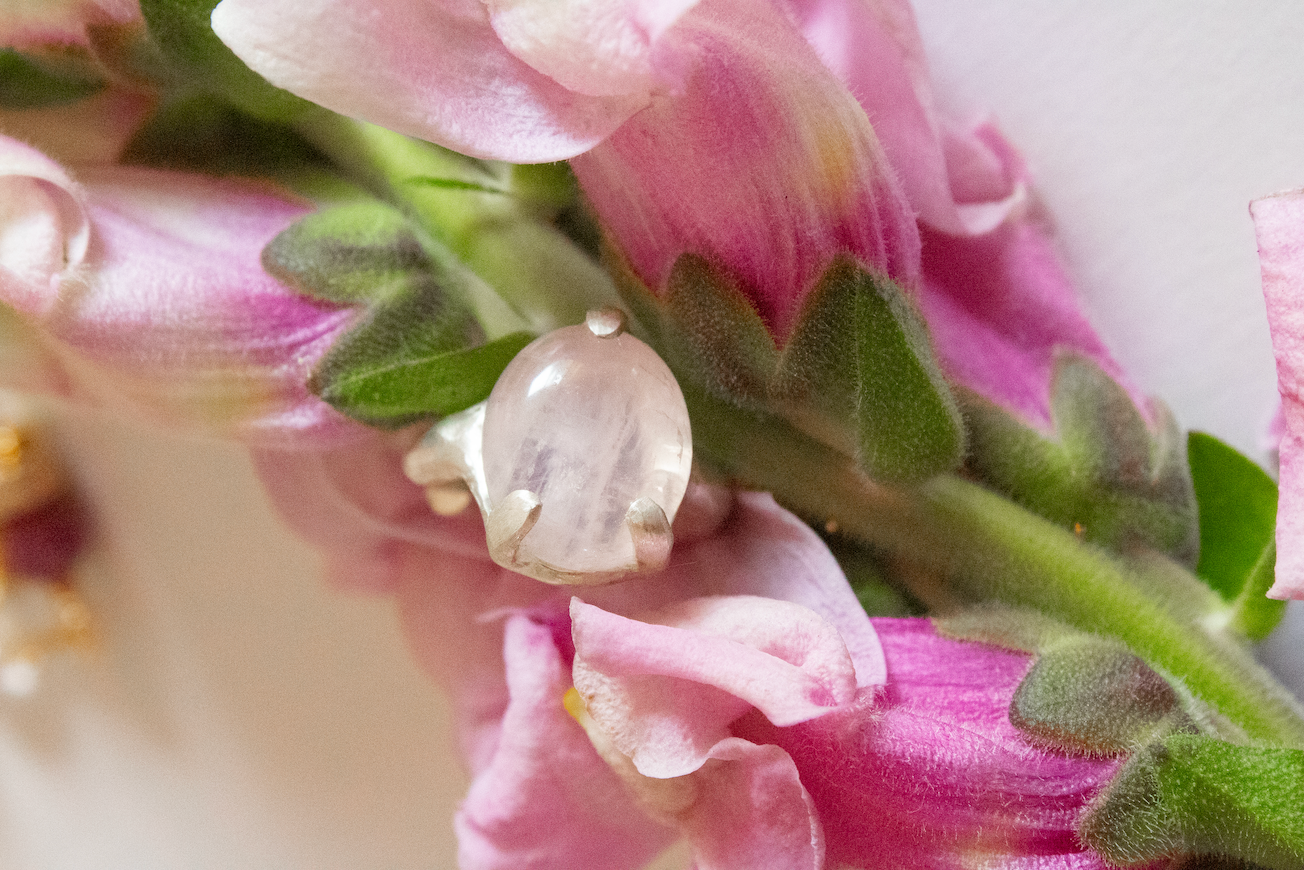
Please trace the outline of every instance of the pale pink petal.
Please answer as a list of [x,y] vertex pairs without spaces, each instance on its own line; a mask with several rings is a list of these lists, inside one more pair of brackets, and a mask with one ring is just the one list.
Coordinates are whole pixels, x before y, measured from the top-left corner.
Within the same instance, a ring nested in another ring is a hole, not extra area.
[[1119,368],[1081,310],[1076,294],[1047,232],[1030,219],[1011,220],[989,234],[976,237],[954,237],[926,229],[923,233],[923,284],[919,301],[945,372],[954,379],[1042,428],[1049,427],[1049,396],[1052,370],[1057,353],[1072,352],[1097,362],[1106,373],[1129,386]]
[[[309,393],[305,383],[316,362],[358,315],[353,309],[316,302],[286,289],[263,271],[259,258],[266,243],[310,208],[271,186],[152,170],[105,167],[83,172],[81,189],[43,166],[6,178],[11,192],[2,248],[7,272],[0,286],[0,297],[26,312],[60,350],[64,364],[87,392],[109,408],[167,425],[234,436],[262,446],[322,445],[358,436],[364,430]],[[94,234],[87,248],[87,220]]]
[[573,870],[634,870],[644,865],[674,838],[671,831],[645,817],[612,769],[598,756],[583,729],[563,708],[563,695],[571,685],[568,665],[556,645],[552,628],[520,613],[507,620],[503,654],[509,699],[502,717],[501,735],[491,761],[478,775],[455,818],[461,870]]
[[79,268],[85,258],[90,236],[90,225],[85,194],[61,167],[36,150],[8,137],[0,137],[0,298],[26,314],[40,316],[47,315],[58,301],[61,284]]
[[654,624],[624,618],[574,599],[570,608],[576,652],[573,677],[592,717],[643,775],[661,778],[687,775],[701,766],[716,743],[728,736],[728,725],[753,706],[780,726],[816,718],[850,700],[856,691],[854,667],[835,629],[810,610],[788,602],[745,596],[693,599],[647,616]]
[[575,92],[592,96],[649,95],[659,83],[654,58],[656,43],[668,27],[698,0],[486,0],[492,25],[506,48],[521,60]]
[[836,254],[845,252],[909,285],[917,275],[918,239],[913,216],[861,106],[821,62],[783,12],[769,3],[711,0],[685,14],[666,37],[697,57],[678,92],[657,99],[596,148],[571,161],[578,177],[609,233],[649,287],[660,289],[679,254],[692,251],[722,264],[742,281],[743,289],[780,340],[788,336],[805,295]]
[[1284,432],[1280,442],[1280,493],[1276,534],[1277,548],[1276,576],[1269,597],[1304,599],[1304,191],[1294,191],[1254,201],[1251,206],[1258,242],[1262,279],[1277,370]]
[[[663,577],[649,579],[649,584],[664,584],[667,579],[677,579],[679,587],[694,590],[693,594],[729,596],[751,595],[791,602],[811,610],[835,628],[855,664],[857,685],[864,688],[883,684],[886,671],[882,651],[870,621],[829,550],[810,527],[776,503],[768,493],[738,493],[735,512],[715,536],[690,549],[677,550]],[[585,599],[604,608],[629,615],[638,611],[627,606],[616,608],[586,591]],[[650,599],[642,607],[662,606]]]
[[824,836],[819,816],[795,764],[785,751],[775,746],[753,744],[735,737],[720,741],[711,751],[707,763],[692,777],[699,796],[695,806],[681,818],[682,832],[689,838],[698,870],[822,870],[824,866]]
[[213,10],[212,29],[243,61],[274,84],[335,111],[436,143],[473,156],[521,162],[543,162],[568,158],[597,144],[646,103],[646,95],[588,96],[573,92],[509,52],[492,28],[487,7],[481,0],[309,0],[297,3],[270,3],[263,0],[224,0]]
[[340,587],[358,591],[393,592],[399,587],[405,547],[416,546],[489,564],[479,513],[470,510],[455,518],[439,518],[429,509],[424,492],[401,472],[402,455],[412,445],[403,433],[385,433],[371,429],[345,445],[323,450],[254,450],[253,459],[264,489],[292,531],[327,555],[329,579]]

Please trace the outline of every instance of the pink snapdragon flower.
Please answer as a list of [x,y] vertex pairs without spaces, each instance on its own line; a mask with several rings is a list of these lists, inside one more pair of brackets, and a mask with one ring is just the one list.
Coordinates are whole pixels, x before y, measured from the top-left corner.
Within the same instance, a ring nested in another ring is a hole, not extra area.
[[1042,426],[1048,422],[1049,377],[1057,351],[1087,355],[1117,377],[1117,367],[1081,312],[1043,226],[1028,219],[1023,165],[989,124],[966,130],[937,119],[913,12],[904,0],[659,0],[479,3],[462,0],[315,0],[307,3],[223,0],[214,11],[213,28],[248,64],[275,84],[336,110],[473,155],[524,163],[569,158],[607,232],[650,288],[659,292],[673,263],[686,251],[703,255],[729,269],[782,344],[814,283],[835,256],[848,253],[917,293],[947,374]]
[[261,250],[271,238],[311,209],[309,205],[269,185],[114,166],[83,166],[76,182],[65,169],[22,143],[0,136],[0,183],[4,193],[0,224],[0,297],[36,326],[63,367],[63,391],[84,391],[100,403],[144,419],[235,436],[258,445],[317,444],[356,436],[363,430],[312,395],[305,385],[313,365],[357,315],[351,309],[314,302],[275,282],[260,267]]
[[1304,191],[1292,191],[1252,202],[1251,211],[1255,224],[1267,313],[1277,365],[1278,383],[1281,397],[1280,426],[1282,431],[1279,448],[1280,488],[1276,536],[1277,556],[1274,585],[1269,592],[1270,597],[1304,599]]
[[[1103,861],[1076,840],[1075,827],[1083,811],[1117,770],[1119,761],[1070,757],[1037,747],[1009,724],[1009,701],[1031,662],[1027,655],[939,638],[927,620],[869,620],[828,553],[810,530],[762,494],[727,495],[711,488],[692,490],[676,522],[677,546],[667,571],[609,587],[577,590],[546,586],[500,568],[456,542],[479,532],[477,516],[442,542],[420,513],[421,491],[381,477],[344,450],[310,461],[305,453],[271,456],[258,464],[276,503],[293,515],[295,527],[323,546],[336,570],[396,594],[416,658],[452,696],[462,743],[474,780],[455,820],[462,870],[517,867],[634,870],[679,838],[688,840],[699,870],[770,868],[1024,866],[1104,868]],[[369,529],[391,544],[374,550],[382,571],[360,570],[356,549],[331,530],[344,521]],[[335,497],[304,499],[305,483],[324,474]]]

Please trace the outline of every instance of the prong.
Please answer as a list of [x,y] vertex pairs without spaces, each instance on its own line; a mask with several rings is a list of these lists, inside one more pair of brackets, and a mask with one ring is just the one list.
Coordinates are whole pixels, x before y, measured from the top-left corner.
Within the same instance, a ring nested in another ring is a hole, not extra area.
[[463,512],[470,504],[472,500],[472,495],[465,483],[461,479],[444,483],[427,484],[426,489],[426,495],[427,501],[434,512],[442,516],[454,516]]
[[586,315],[586,326],[593,335],[599,338],[613,338],[617,337],[626,331],[626,321],[624,313],[619,309],[612,307],[604,307],[604,308],[588,311]]
[[673,535],[670,524],[663,509],[649,497],[641,497],[633,502],[627,512],[625,521],[633,540],[635,555],[639,571],[658,571],[667,564],[673,544]]
[[486,537],[491,557],[498,564],[511,568],[516,565],[516,553],[523,539],[534,526],[541,512],[541,501],[538,495],[528,490],[521,489],[510,492],[488,515],[486,523]]
[[453,481],[462,481],[464,474],[465,462],[463,453],[457,445],[443,440],[432,440],[421,444],[406,455],[403,463],[405,475],[415,483],[425,486],[440,486]]

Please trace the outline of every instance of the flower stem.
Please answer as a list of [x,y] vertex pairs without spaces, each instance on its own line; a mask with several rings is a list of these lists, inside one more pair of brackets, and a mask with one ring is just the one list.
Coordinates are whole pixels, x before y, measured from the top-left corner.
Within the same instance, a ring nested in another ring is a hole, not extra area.
[[[916,569],[903,572],[909,585],[939,577],[964,600],[995,600],[1014,606],[1031,607],[1086,631],[1116,636],[1242,728],[1249,738],[1304,748],[1304,709],[1253,659],[1245,645],[1223,635],[1211,634],[1146,593],[1147,583],[1126,561],[971,481],[947,473],[914,488],[887,487],[869,480],[849,457],[797,431],[780,418],[731,406],[691,388],[686,392],[694,428],[695,451],[706,467],[744,484],[771,490],[786,506],[811,519],[835,522],[841,531]],[[934,589],[912,589],[926,600]]]
[[536,214],[533,206],[516,192],[510,166],[478,160],[369,124],[335,116],[315,116],[302,121],[299,131],[373,194],[400,207],[427,232],[450,250],[500,296],[516,315],[515,322],[496,329],[485,323],[490,334],[526,329],[538,333],[583,321],[586,311],[615,303],[617,296],[611,280],[603,270],[563,234]]

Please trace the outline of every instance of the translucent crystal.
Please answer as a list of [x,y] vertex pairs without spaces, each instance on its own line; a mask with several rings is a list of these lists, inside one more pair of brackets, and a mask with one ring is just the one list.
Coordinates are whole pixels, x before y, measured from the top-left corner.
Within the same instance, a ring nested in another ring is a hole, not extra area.
[[543,504],[537,520],[522,540],[515,556],[518,562],[540,562],[563,573],[628,572],[638,563],[628,520],[631,507],[641,498],[651,499],[671,521],[685,492],[691,467],[691,440],[687,410],[675,378],[655,352],[639,340],[591,315],[590,324],[563,328],[544,336],[519,353],[500,378],[486,404],[483,433],[484,471],[490,505],[500,505],[510,493],[525,489]]

